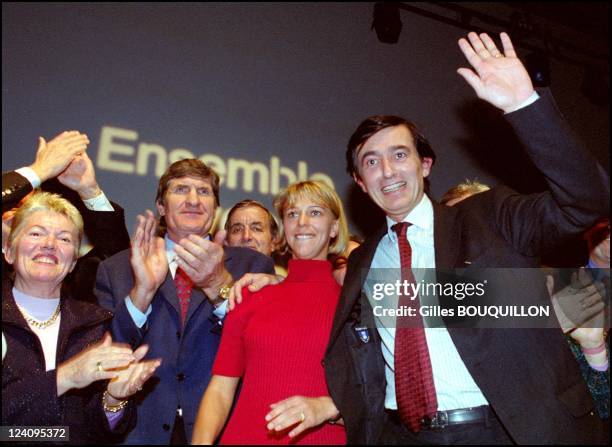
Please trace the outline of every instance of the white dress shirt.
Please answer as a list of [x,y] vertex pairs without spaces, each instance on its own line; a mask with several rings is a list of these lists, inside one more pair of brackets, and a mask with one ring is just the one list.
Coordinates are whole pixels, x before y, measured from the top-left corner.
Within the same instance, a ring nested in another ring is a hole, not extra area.
[[[94,211],[113,211],[114,209],[105,194],[101,191],[99,195],[91,199],[83,200],[84,203],[87,208]],[[23,167],[16,170],[15,172],[21,175],[27,179],[34,189],[38,188],[42,184],[40,179],[34,170],[28,167]]]
[[[431,361],[438,403],[438,410],[448,410],[489,404],[471,376],[456,349],[447,329],[440,324],[441,320],[437,320],[434,327],[425,327],[425,334]],[[412,224],[407,230],[407,237],[412,249],[412,267],[417,284],[425,274],[430,274],[434,271],[422,269],[435,269],[434,228],[433,207],[429,198],[424,194],[422,200],[403,220]],[[397,235],[391,228],[396,222],[387,217],[388,232],[379,242],[370,268],[375,272],[384,272],[385,278],[389,281],[389,275],[394,275],[401,279],[401,267]],[[385,402],[385,407],[392,410],[397,410],[394,369],[395,325],[375,316],[376,326],[382,340],[382,350],[385,363],[385,372],[387,383]],[[380,301],[373,299],[373,292],[369,285],[376,281],[367,281],[365,290],[372,307],[380,305]]]

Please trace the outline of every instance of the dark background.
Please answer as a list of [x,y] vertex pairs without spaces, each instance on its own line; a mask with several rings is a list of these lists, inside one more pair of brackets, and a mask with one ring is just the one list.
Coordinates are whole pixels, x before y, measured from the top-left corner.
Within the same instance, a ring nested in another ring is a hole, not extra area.
[[[91,137],[90,152],[102,190],[126,209],[128,226],[132,228],[137,214],[152,206],[158,177],[152,158],[144,174],[112,172],[99,164],[100,138],[104,126],[130,130],[134,141],[120,140],[136,149],[140,143],[161,146],[166,154],[175,149],[186,149],[197,157],[207,154],[270,165],[270,157],[279,157],[280,164],[296,172],[299,160],[308,163],[308,174],[319,172],[329,176],[348,207],[352,230],[363,235],[380,222],[374,209],[345,173],[344,154],[347,139],[362,119],[375,113],[396,114],[416,121],[439,156],[431,178],[433,198],[467,177],[492,185],[503,182],[523,192],[542,190],[541,180],[529,165],[499,112],[480,102],[455,70],[467,64],[455,41],[467,33],[463,28],[510,32],[520,57],[536,51],[549,55],[551,88],[563,113],[594,155],[609,169],[609,6],[605,3],[516,2],[512,3],[405,3],[400,12],[403,28],[397,44],[381,43],[371,28],[374,3],[179,4],[59,3],[2,3],[2,147],[3,171],[32,163],[39,135],[49,139],[64,130],[77,129]],[[271,206],[273,194],[245,190],[240,171],[235,185],[222,185],[221,199],[224,209],[249,196]],[[136,157],[115,155],[113,159],[135,163]]]

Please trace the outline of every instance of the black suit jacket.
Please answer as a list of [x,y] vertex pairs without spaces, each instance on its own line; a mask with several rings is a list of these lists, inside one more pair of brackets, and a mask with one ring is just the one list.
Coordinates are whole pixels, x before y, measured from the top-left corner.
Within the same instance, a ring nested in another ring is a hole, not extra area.
[[2,211],[3,213],[17,206],[20,200],[33,190],[32,186],[26,178],[14,171],[10,171],[2,174]]
[[[65,279],[62,285],[61,295],[97,304],[97,300],[93,292],[98,264],[103,260],[121,251],[130,247],[130,238],[125,223],[123,208],[111,201],[114,211],[93,211],[86,208],[80,199],[70,200],[80,212],[84,222],[84,231],[93,247],[88,253],[79,258],[74,269]],[[27,179],[14,171],[2,173],[2,213],[16,206],[25,196],[32,191],[32,186]],[[3,270],[5,274],[10,273],[13,268],[3,260]]]
[[[503,273],[508,287],[522,300],[548,302],[543,278],[533,276],[533,271],[519,269],[539,266],[538,255],[567,236],[578,234],[593,224],[597,218],[608,214],[609,182],[604,172],[580,146],[564,121],[551,98],[546,94],[534,104],[507,116],[535,164],[546,178],[550,190],[544,193],[523,196],[503,187],[476,195],[451,208],[434,204],[434,236],[436,269],[474,267],[513,267]],[[592,412],[593,403],[561,331],[556,329],[485,329],[449,328],[450,335],[468,370],[513,440],[521,444],[556,443],[601,443],[608,439],[608,430]],[[384,401],[386,382],[379,335],[375,329],[369,329],[369,342],[362,342],[354,328],[362,326],[374,327],[371,307],[362,291],[364,272],[368,271],[378,243],[387,230],[385,224],[351,255],[344,284],[324,362],[330,393],[345,421],[349,443],[377,443],[385,421]]]

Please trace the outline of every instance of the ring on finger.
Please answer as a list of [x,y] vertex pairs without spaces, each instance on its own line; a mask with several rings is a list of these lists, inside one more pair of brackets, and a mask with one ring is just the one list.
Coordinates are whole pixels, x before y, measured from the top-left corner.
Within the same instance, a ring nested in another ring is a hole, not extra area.
[[104,368],[102,366],[102,362],[100,361],[99,360],[96,364],[97,371],[102,372],[104,371]]
[[300,412],[300,423],[303,423],[305,420],[305,416],[304,412]]

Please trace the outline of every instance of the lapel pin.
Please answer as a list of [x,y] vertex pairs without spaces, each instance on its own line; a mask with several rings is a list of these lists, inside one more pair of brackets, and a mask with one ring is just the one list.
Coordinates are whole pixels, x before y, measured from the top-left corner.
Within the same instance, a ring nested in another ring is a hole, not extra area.
[[370,339],[370,336],[369,331],[367,327],[355,327],[355,329],[354,329],[358,336],[360,340],[364,343],[368,343]]

